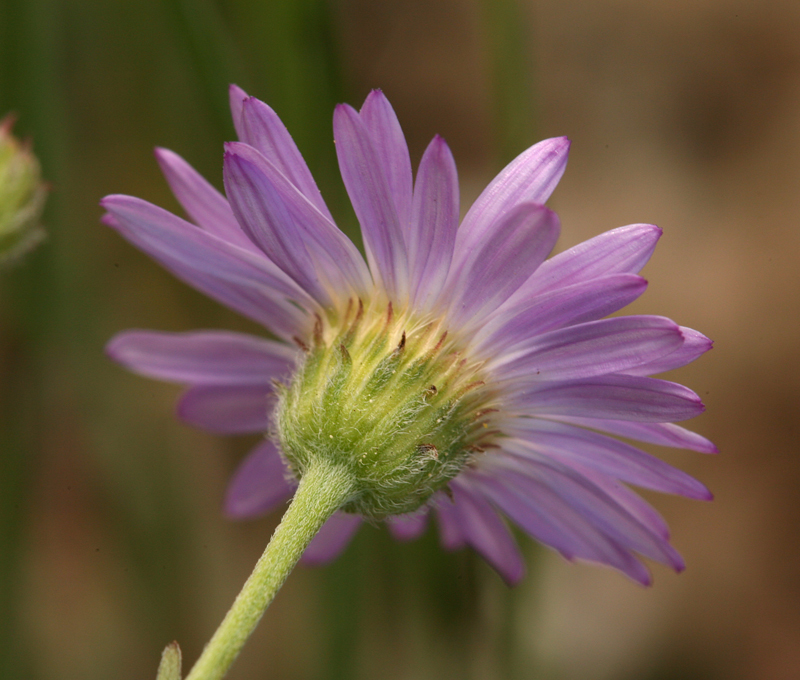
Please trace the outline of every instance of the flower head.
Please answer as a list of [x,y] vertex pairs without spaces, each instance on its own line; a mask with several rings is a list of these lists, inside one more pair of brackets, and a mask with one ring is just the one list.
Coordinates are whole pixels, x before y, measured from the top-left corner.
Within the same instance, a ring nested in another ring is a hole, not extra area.
[[382,92],[372,91],[359,112],[343,104],[334,111],[334,135],[342,175],[361,227],[367,261],[336,226],[307,167],[285,127],[267,105],[232,86],[231,107],[240,142],[226,144],[224,164],[225,198],[174,153],[159,148],[156,158],[191,223],[135,197],[106,196],[104,221],[187,283],[266,327],[278,341],[217,330],[176,334],[129,330],[111,341],[108,354],[137,373],[189,386],[177,407],[183,420],[220,433],[268,432],[233,477],[225,506],[229,514],[241,518],[276,509],[290,497],[308,465],[318,456],[337,462],[358,479],[358,491],[326,524],[305,552],[305,562],[325,562],[341,551],[363,520],[385,520],[398,539],[420,536],[431,513],[436,513],[444,547],[473,546],[511,584],[522,578],[524,563],[502,515],[566,557],[607,564],[646,584],[651,578],[639,555],[682,569],[664,521],[628,484],[703,500],[711,497],[702,483],[617,437],[704,452],[716,451],[709,441],[672,423],[702,413],[702,401],[688,388],[649,376],[688,364],[712,346],[705,336],[658,316],[608,316],[638,298],[648,285],[638,274],[651,255],[662,231],[640,223],[605,233],[547,260],[561,229],[556,214],[544,205],[565,170],[569,142],[564,138],[547,139],[523,152],[490,183],[458,224],[459,196],[455,164],[446,143],[438,136],[428,145],[414,179],[407,147],[396,116]]

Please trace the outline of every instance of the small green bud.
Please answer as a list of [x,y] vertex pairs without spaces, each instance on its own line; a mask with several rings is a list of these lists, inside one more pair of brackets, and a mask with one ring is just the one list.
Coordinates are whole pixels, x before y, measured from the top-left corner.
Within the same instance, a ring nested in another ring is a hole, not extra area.
[[180,647],[176,641],[171,643],[164,649],[159,666],[156,680],[181,680],[182,657]]
[[346,312],[335,318],[317,319],[310,344],[300,343],[306,354],[289,386],[280,386],[276,417],[277,434],[288,462],[298,479],[319,459],[345,467],[355,481],[356,493],[342,509],[375,520],[416,510],[484,449],[493,433],[486,420],[493,411],[494,396],[481,379],[480,363],[470,360],[456,338],[449,337],[439,321],[414,319],[406,313],[395,314],[391,304],[374,303],[368,308],[351,300]]
[[42,240],[44,233],[39,221],[47,191],[45,183],[41,179],[39,162],[30,150],[29,145],[21,143],[11,134],[13,119],[8,115],[0,124],[0,264],[6,263],[25,253]]

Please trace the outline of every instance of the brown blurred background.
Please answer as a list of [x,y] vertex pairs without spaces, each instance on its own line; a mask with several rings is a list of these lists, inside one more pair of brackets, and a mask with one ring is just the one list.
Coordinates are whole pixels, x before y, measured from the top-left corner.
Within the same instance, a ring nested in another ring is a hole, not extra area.
[[396,545],[380,530],[366,529],[333,566],[294,572],[229,677],[278,680],[351,678],[516,680],[787,680],[800,677],[800,469],[797,416],[800,397],[800,229],[800,3],[788,0],[617,1],[365,0],[140,0],[0,0],[0,110],[19,113],[18,132],[31,136],[53,189],[46,216],[49,240],[0,282],[0,677],[69,680],[153,678],[162,646],[177,638],[190,665],[219,621],[266,543],[278,517],[232,524],[219,511],[227,476],[254,440],[217,438],[182,426],[172,416],[177,389],[129,375],[103,357],[103,344],[117,331],[131,327],[185,330],[200,327],[258,330],[173,279],[99,223],[99,197],[126,192],[177,210],[151,154],[155,144],[175,149],[220,187],[221,143],[234,135],[225,110],[226,84],[233,80],[272,105],[288,124],[344,229],[355,226],[336,173],[330,118],[336,100],[359,105],[370,88],[381,87],[396,107],[416,161],[433,133],[448,139],[459,167],[465,208],[504,162],[538,138],[566,134],[573,140],[570,165],[551,202],[563,220],[562,248],[632,221],[659,223],[665,234],[645,272],[651,288],[631,311],[668,315],[716,340],[714,351],[673,376],[702,394],[709,412],[689,425],[719,444],[720,457],[668,450],[658,454],[701,478],[717,495],[711,505],[654,495],[689,566],[681,576],[655,566],[655,587],[643,590],[613,572],[566,562],[524,539],[530,575],[511,591],[472,553],[444,554],[433,531],[412,545]]

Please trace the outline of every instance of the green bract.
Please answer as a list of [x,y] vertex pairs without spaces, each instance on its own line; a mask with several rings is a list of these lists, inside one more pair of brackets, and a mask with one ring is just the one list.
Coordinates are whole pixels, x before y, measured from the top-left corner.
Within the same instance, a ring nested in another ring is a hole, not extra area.
[[12,119],[6,118],[0,125],[0,263],[8,261],[24,253],[38,243],[44,235],[39,223],[46,192],[46,185],[42,182],[39,163],[30,150],[11,135]]
[[290,385],[280,388],[276,422],[282,449],[298,479],[319,460],[344,467],[355,481],[355,492],[342,509],[373,519],[413,512],[485,448],[494,433],[486,420],[492,412],[493,395],[482,379],[479,363],[469,360],[456,338],[450,338],[438,321],[416,320],[404,312],[395,313],[391,304],[374,303],[368,308],[351,300],[339,323],[325,322],[318,316],[310,347],[303,343],[304,357]]

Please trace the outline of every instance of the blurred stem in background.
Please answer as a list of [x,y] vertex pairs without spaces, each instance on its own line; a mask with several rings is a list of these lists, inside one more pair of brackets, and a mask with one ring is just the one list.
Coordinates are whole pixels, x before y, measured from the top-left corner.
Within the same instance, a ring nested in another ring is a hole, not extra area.
[[494,125],[495,141],[499,159],[498,167],[504,166],[525,149],[538,140],[536,132],[535,90],[532,39],[529,33],[532,22],[525,12],[530,10],[530,6],[523,7],[519,0],[481,0],[483,24],[491,77],[491,92],[494,103]]
[[[221,139],[227,140],[235,138],[227,96],[229,81],[233,74],[244,72],[241,55],[223,21],[218,8],[211,0],[162,0],[178,44],[182,46],[189,58],[193,73]],[[237,83],[246,90],[252,84],[248,81]]]
[[[4,394],[12,398],[0,401],[0,613],[0,678],[33,677],[35,672],[30,648],[19,623],[23,575],[21,559],[28,535],[33,472],[41,454],[44,437],[43,425],[36,416],[46,409],[48,368],[44,347],[58,335],[58,313],[59,291],[53,290],[53,254],[50,248],[42,248],[27,257],[23,265],[0,275],[1,297],[8,300],[10,316],[16,319],[15,330],[0,328],[0,362],[10,368],[5,377]],[[63,165],[64,150],[59,134],[63,106],[54,54],[59,43],[59,6],[55,0],[4,0],[0,5],[0,93],[0,110],[16,112],[20,118],[16,131],[22,136],[33,135],[36,151],[49,177]],[[50,201],[45,214],[46,223],[57,218],[59,207],[56,199]]]

